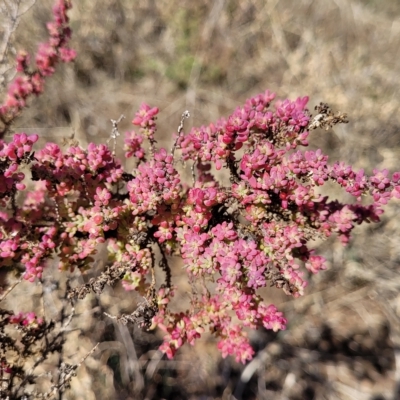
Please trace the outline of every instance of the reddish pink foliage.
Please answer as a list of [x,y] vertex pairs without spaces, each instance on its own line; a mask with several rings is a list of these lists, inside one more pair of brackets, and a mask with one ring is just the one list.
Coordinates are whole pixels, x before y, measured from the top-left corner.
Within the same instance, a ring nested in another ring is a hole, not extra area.
[[53,9],[54,21],[47,24],[47,28],[49,35],[48,42],[40,44],[35,58],[36,66],[35,70],[30,70],[30,56],[25,52],[21,52],[17,58],[17,71],[20,73],[9,86],[7,95],[5,101],[0,107],[0,119],[4,124],[4,128],[0,128],[0,138],[4,136],[5,130],[27,105],[27,100],[34,95],[38,95],[42,93],[44,89],[45,78],[54,74],[56,65],[60,62],[70,62],[74,60],[76,56],[76,52],[72,49],[68,48],[68,42],[71,36],[71,31],[68,25],[69,20],[66,12],[71,8],[71,4],[70,0],[58,0]]
[[[309,247],[310,240],[338,235],[343,243],[347,243],[355,226],[364,222],[377,222],[385,204],[392,198],[400,198],[400,172],[374,171],[371,177],[342,163],[330,164],[322,151],[302,151],[298,147],[307,146],[311,116],[306,107],[309,97],[273,102],[275,95],[268,91],[249,99],[226,119],[193,129],[177,138],[177,152],[155,148],[155,140],[157,108],[143,103],[132,122],[139,127],[139,133],[129,132],[125,141],[126,157],[134,157],[138,166],[132,171],[126,171],[107,146],[90,143],[87,149],[76,146],[63,151],[55,143],[48,143],[40,150],[33,151],[32,146],[38,139],[37,135],[16,134],[9,143],[0,140],[0,206],[0,266],[21,264],[25,269],[24,278],[31,281],[40,277],[52,258],[58,257],[60,270],[89,269],[100,244],[107,244],[110,268],[125,266],[124,287],[147,295],[146,300],[158,307],[152,322],[166,333],[161,349],[170,359],[184,343],[193,344],[207,330],[219,337],[218,347],[224,356],[233,355],[237,361],[246,362],[254,355],[244,328],[286,329],[286,320],[274,305],[266,305],[256,290],[272,285],[295,297],[303,295],[308,274],[326,269],[326,260]],[[55,22],[48,25],[50,41],[40,46],[36,57],[37,71],[33,74],[26,74],[29,63],[27,55],[18,57],[18,70],[23,73],[11,85],[0,115],[4,122],[22,110],[29,96],[43,91],[44,77],[50,75],[59,61],[69,62],[75,54],[66,47],[70,34],[66,12],[70,6],[68,1],[59,1],[54,9]],[[166,256],[181,256],[190,284],[197,289],[188,310],[177,312],[170,311],[169,304],[177,288],[173,288]],[[355,199],[347,205],[318,194],[317,189],[328,181],[335,182]],[[164,257],[162,268],[168,274],[164,283],[156,282],[157,291],[151,282],[156,246]],[[194,163],[194,179],[191,186],[182,182],[181,161]],[[41,323],[35,316],[21,314],[11,319],[11,323]],[[27,190],[21,168],[29,168],[37,189]],[[229,175],[231,184],[223,186],[213,172],[224,167]],[[24,192],[24,204],[17,208],[14,196],[20,191]],[[150,142],[150,151],[145,151],[144,139]]]

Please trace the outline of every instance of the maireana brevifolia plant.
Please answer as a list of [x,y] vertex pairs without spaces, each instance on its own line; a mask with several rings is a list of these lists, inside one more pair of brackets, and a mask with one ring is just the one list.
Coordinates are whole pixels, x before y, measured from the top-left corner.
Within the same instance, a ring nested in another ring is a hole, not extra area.
[[[317,128],[330,129],[334,124],[347,122],[345,114],[332,112],[326,104],[319,104],[313,116],[307,108],[308,96],[294,100],[276,100],[273,93],[267,91],[249,99],[226,119],[184,132],[182,123],[190,114],[184,113],[171,149],[158,148],[156,140],[156,120],[159,109],[143,103],[131,122],[136,128],[125,135],[125,157],[135,159],[135,168],[127,171],[107,144],[70,147],[64,151],[55,143],[46,143],[42,149],[33,149],[38,135],[15,134],[10,142],[0,141],[0,266],[23,266],[23,279],[35,282],[56,258],[59,269],[69,271],[77,268],[83,273],[92,267],[95,255],[101,247],[107,246],[108,260],[106,269],[86,284],[69,290],[68,297],[73,301],[83,298],[90,292],[101,293],[106,285],[121,281],[124,289],[137,291],[144,299],[132,314],[112,317],[124,322],[132,321],[147,329],[161,328],[166,334],[160,348],[170,359],[184,343],[194,344],[207,330],[218,338],[218,347],[223,356],[233,355],[237,361],[245,362],[254,356],[245,328],[285,329],[286,319],[275,305],[265,303],[259,293],[260,288],[275,286],[294,298],[303,295],[306,285],[305,272],[317,273],[326,268],[326,260],[310,248],[311,241],[336,235],[346,244],[354,227],[363,222],[377,222],[388,200],[400,197],[400,171],[390,175],[387,170],[373,170],[371,177],[341,162],[331,164],[321,150],[306,151],[309,133]],[[18,69],[21,73],[11,85],[0,114],[4,132],[24,107],[29,96],[42,92],[45,77],[52,73],[57,61],[70,61],[75,53],[66,46],[69,33],[66,11],[71,5],[62,0],[55,7],[55,22],[49,25],[50,42],[40,47],[33,73],[26,55],[18,57]],[[176,311],[168,306],[178,289],[174,284],[174,269],[172,265],[177,256],[181,258],[192,290],[189,309]],[[324,183],[335,182],[355,199],[350,204],[342,203],[323,195]],[[33,321],[35,329],[45,322],[39,317],[7,314],[4,318],[12,325],[17,319]],[[186,165],[190,166],[192,180],[188,184],[182,178]],[[222,184],[218,178],[223,170],[229,178],[229,184]],[[113,139],[118,140],[117,121],[113,121]],[[163,270],[164,280],[156,279],[156,269]],[[30,177],[21,172],[22,168],[30,170]]]

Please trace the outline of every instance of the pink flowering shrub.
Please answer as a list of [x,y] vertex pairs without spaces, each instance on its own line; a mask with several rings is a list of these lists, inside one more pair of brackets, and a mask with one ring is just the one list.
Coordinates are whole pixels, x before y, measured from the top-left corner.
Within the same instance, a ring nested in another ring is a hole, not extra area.
[[[107,269],[83,286],[70,289],[69,299],[82,298],[91,291],[100,294],[106,285],[121,281],[125,290],[135,290],[145,298],[134,313],[116,317],[123,322],[132,321],[147,329],[158,327],[166,333],[160,349],[171,359],[185,342],[193,345],[204,332],[210,332],[218,338],[218,348],[224,357],[232,355],[243,364],[254,356],[245,330],[263,327],[277,331],[286,328],[286,319],[275,305],[265,303],[258,290],[273,285],[294,298],[304,295],[308,272],[315,274],[326,268],[326,260],[309,247],[312,241],[336,235],[346,245],[355,226],[364,222],[377,222],[388,200],[400,197],[400,171],[391,175],[387,170],[374,170],[372,177],[343,163],[330,164],[322,151],[304,151],[311,131],[347,121],[344,114],[333,114],[326,104],[318,105],[314,117],[307,108],[308,97],[281,101],[268,91],[249,99],[225,119],[183,133],[184,114],[171,151],[156,146],[156,119],[159,109],[144,103],[131,121],[136,128],[125,135],[125,157],[135,159],[136,168],[126,171],[124,165],[106,145],[89,144],[86,150],[76,145],[64,151],[55,143],[46,143],[42,149],[33,149],[38,135],[15,134],[10,142],[0,141],[0,266],[23,266],[25,280],[39,279],[55,258],[59,259],[58,268],[67,272],[77,268],[83,272],[91,268],[96,254],[102,246],[108,247]],[[0,112],[0,118],[6,126],[25,107],[27,97],[42,92],[44,77],[52,74],[57,61],[71,61],[75,53],[65,46],[70,34],[65,13],[70,6],[67,1],[59,1],[55,9],[55,23],[49,25],[50,42],[40,47],[36,61],[38,71],[28,74],[28,56],[19,57],[18,70],[26,73],[12,84]],[[174,284],[173,261],[180,256],[192,289],[190,307],[186,310],[173,310],[168,306],[178,289]],[[327,181],[336,183],[355,199],[346,205],[321,194]],[[25,315],[8,318],[9,324],[19,318],[23,323],[41,325],[41,319]],[[185,163],[192,167],[192,181],[189,185],[182,179]],[[229,185],[222,184],[216,172],[223,169],[229,177]],[[165,278],[161,283],[154,278],[157,267],[163,271]],[[29,189],[28,178],[36,183],[35,189]],[[30,170],[31,176],[25,176],[22,168]]]
[[[107,244],[109,257],[108,268],[99,278],[82,287],[73,289],[69,296],[82,298],[91,290],[100,294],[105,284],[121,280],[126,290],[137,290],[146,299],[133,314],[121,318],[138,322],[146,328],[158,326],[166,333],[161,349],[170,358],[185,343],[193,344],[207,330],[219,337],[218,347],[224,356],[233,354],[238,361],[244,362],[253,356],[244,328],[285,329],[286,320],[274,305],[265,304],[256,290],[272,285],[295,297],[301,296],[307,284],[303,268],[315,274],[326,267],[325,260],[308,247],[311,240],[336,234],[346,244],[354,227],[363,222],[378,221],[384,204],[393,197],[399,198],[400,174],[375,170],[371,177],[342,163],[330,164],[322,151],[302,151],[298,148],[306,146],[310,127],[316,121],[306,108],[308,98],[272,103],[274,95],[267,91],[250,99],[225,120],[193,129],[187,134],[180,132],[172,151],[156,148],[154,136],[158,109],[143,105],[132,121],[140,130],[127,133],[125,144],[126,156],[136,158],[137,168],[126,172],[107,146],[90,144],[87,149],[72,147],[63,152],[56,144],[48,143],[40,150],[33,151],[32,146],[38,139],[37,135],[16,134],[10,143],[1,142],[0,156],[3,174],[0,195],[4,210],[1,215],[1,265],[22,264],[25,270],[23,278],[33,281],[40,276],[52,258],[59,257],[59,268],[67,271],[77,267],[83,271],[90,268],[100,244]],[[168,305],[177,288],[173,286],[172,256],[182,257],[189,282],[198,289],[193,295],[190,309],[178,312],[169,309]],[[316,189],[329,180],[336,182],[356,199],[352,204],[345,204],[316,193]],[[24,174],[18,170],[23,164],[28,166],[37,185],[34,191],[28,191],[23,183]],[[182,161],[194,163],[192,185],[184,184],[181,179]],[[223,187],[212,171],[226,168],[231,184]],[[320,125],[333,116],[323,104],[318,109]],[[165,271],[165,282],[155,282],[154,270],[158,267]],[[17,194],[23,192],[24,201],[18,206]],[[150,141],[150,151],[145,150],[145,140]]]

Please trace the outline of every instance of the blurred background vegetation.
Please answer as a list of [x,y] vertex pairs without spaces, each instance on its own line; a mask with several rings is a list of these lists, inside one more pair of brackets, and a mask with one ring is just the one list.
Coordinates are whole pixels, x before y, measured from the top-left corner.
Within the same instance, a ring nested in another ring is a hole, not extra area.
[[[48,82],[45,94],[31,103],[14,127],[16,132],[39,133],[42,143],[52,141],[60,144],[73,133],[83,147],[89,142],[106,143],[111,131],[110,118],[127,117],[120,125],[120,131],[131,129],[130,120],[142,102],[159,107],[158,143],[163,146],[169,143],[184,110],[189,109],[192,116],[186,126],[206,124],[228,114],[248,97],[270,88],[282,98],[308,95],[310,111],[321,101],[327,102],[334,110],[348,113],[350,123],[328,131],[313,131],[310,148],[323,148],[332,161],[340,160],[371,172],[373,168],[399,170],[400,126],[400,2],[391,0],[199,0],[195,2],[187,0],[132,1],[128,0],[75,1],[70,15],[73,32],[72,46],[79,53],[75,64],[62,66]],[[289,322],[287,331],[274,334],[263,330],[250,335],[257,354],[256,359],[245,367],[230,359],[222,360],[212,339],[202,339],[195,347],[185,346],[172,362],[162,358],[156,350],[160,342],[160,334],[143,332],[134,327],[117,325],[103,316],[103,310],[113,314],[132,311],[140,298],[122,291],[120,287],[110,288],[99,297],[92,296],[78,304],[66,356],[79,360],[97,341],[101,342],[99,349],[81,368],[65,398],[72,399],[330,399],[400,399],[400,321],[399,272],[400,250],[399,203],[389,205],[380,224],[356,228],[354,238],[345,249],[333,239],[315,246],[329,261],[330,269],[311,278],[305,297],[294,301],[273,289],[265,291],[265,296],[285,312]],[[58,297],[62,295],[63,283],[59,273],[49,267],[42,286],[22,283],[8,299],[8,306],[16,311],[28,311],[45,290],[45,311],[48,317],[57,312]],[[51,18],[52,0],[40,0],[24,15],[10,42],[9,60],[13,60],[13,50],[24,49],[34,54],[38,41],[46,39],[45,23]],[[184,293],[188,286],[178,264],[174,270],[173,281]],[[104,264],[104,254],[100,254],[92,274],[96,275]],[[122,158],[123,138],[117,142],[117,153]],[[73,278],[80,282],[89,279],[76,273]],[[9,70],[4,76],[3,86],[12,76]],[[334,188],[327,188],[332,197],[338,196]],[[28,302],[21,302],[21,292]]]

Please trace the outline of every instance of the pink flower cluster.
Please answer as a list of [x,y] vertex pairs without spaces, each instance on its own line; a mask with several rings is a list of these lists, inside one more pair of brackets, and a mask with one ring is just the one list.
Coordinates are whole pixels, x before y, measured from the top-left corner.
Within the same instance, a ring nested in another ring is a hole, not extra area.
[[[160,303],[160,313],[154,319],[162,330],[166,332],[163,343],[160,348],[166,354],[168,358],[172,358],[176,352],[183,344],[187,343],[194,345],[196,340],[205,332],[205,327],[207,327],[219,337],[218,347],[224,358],[228,355],[233,355],[237,361],[245,363],[253,357],[254,351],[249,343],[247,333],[243,330],[243,326],[251,327],[254,329],[258,326],[263,326],[267,329],[272,329],[277,332],[280,329],[285,329],[286,320],[274,305],[265,306],[260,300],[258,306],[255,302],[249,310],[246,316],[238,319],[239,323],[233,321],[233,317],[229,314],[232,308],[228,301],[223,301],[219,295],[211,297],[207,296],[200,297],[197,302],[193,304],[197,311],[195,312],[167,313],[164,305]],[[158,297],[161,301],[162,296]]]
[[13,315],[9,316],[8,319],[10,324],[19,325],[25,327],[29,327],[30,329],[34,329],[43,324],[43,319],[39,317],[37,317],[35,313],[31,312],[24,313],[20,312],[20,313]]
[[173,156],[167,153],[165,149],[162,149],[154,155],[154,159],[148,162],[139,165],[134,178],[127,183],[127,189],[129,193],[131,205],[133,208],[133,215],[140,215],[152,211],[156,212],[159,209],[165,207],[174,208],[179,200],[181,193],[181,188],[179,175],[173,164]]
[[26,186],[22,182],[25,177],[24,173],[18,171],[20,165],[28,161],[30,156],[33,144],[38,140],[38,135],[32,135],[28,136],[24,133],[14,135],[14,140],[10,143],[6,143],[0,139],[0,160],[2,160],[1,166],[0,183],[0,199],[8,198],[10,193],[15,192],[15,190],[24,190]]
[[143,135],[138,134],[134,131],[131,131],[126,133],[126,137],[125,141],[124,150],[126,150],[125,157],[128,158],[134,156],[136,159],[141,160],[144,158],[145,154],[145,149],[141,146],[143,142],[144,138]]
[[[132,124],[140,127],[141,136],[142,135],[148,139],[154,151],[153,146],[156,142],[155,138],[156,126],[156,117],[159,111],[158,107],[151,107],[145,103],[143,103],[132,121]],[[139,138],[135,140],[137,140],[139,145],[141,142]]]
[[68,43],[71,36],[71,31],[68,25],[69,20],[66,12],[71,8],[71,4],[70,0],[58,0],[53,9],[54,21],[47,24],[47,28],[49,35],[49,40],[45,43],[40,44],[36,57],[36,68],[31,71],[29,67],[30,65],[29,55],[25,52],[21,52],[17,58],[17,71],[23,75],[18,75],[10,85],[8,91],[5,101],[0,107],[0,120],[4,125],[3,129],[0,126],[0,139],[4,134],[6,129],[27,104],[27,100],[33,95],[38,95],[42,93],[44,89],[45,78],[55,73],[55,66],[60,62],[72,62],[75,58],[76,52],[68,47]]

